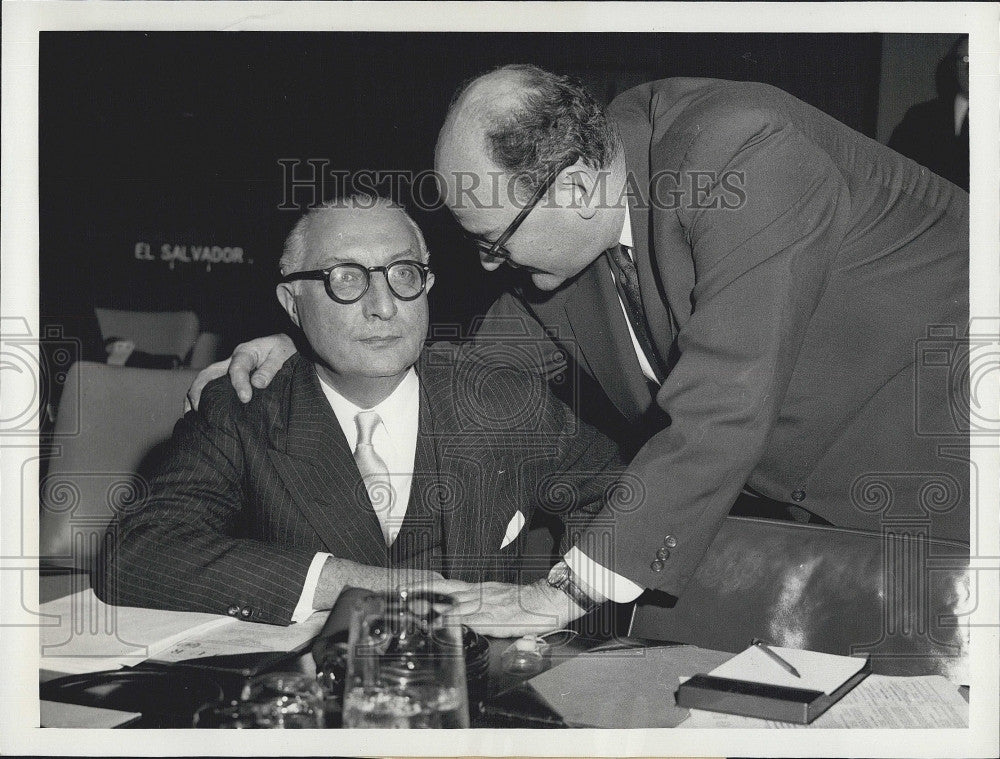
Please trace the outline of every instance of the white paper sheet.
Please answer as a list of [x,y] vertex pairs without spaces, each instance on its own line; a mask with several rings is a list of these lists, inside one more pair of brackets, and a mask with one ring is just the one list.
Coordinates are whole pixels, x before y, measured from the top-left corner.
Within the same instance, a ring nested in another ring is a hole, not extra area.
[[41,626],[41,668],[61,672],[77,674],[115,668],[129,664],[136,664],[196,632],[203,633],[221,626],[236,625],[237,621],[227,616],[202,613],[167,611],[106,605],[97,598],[91,588],[42,604],[40,610],[43,618],[50,615],[55,618],[55,624]]
[[159,661],[173,662],[219,655],[229,655],[269,651],[292,651],[308,643],[319,633],[330,612],[322,611],[313,614],[306,620],[286,627],[266,624],[248,623],[228,627],[199,630],[156,654],[153,658]]
[[718,677],[813,690],[828,694],[837,689],[864,666],[866,659],[834,655],[799,649],[779,647],[770,647],[774,652],[797,669],[801,677],[797,677],[788,672],[756,646],[752,646],[709,673]]

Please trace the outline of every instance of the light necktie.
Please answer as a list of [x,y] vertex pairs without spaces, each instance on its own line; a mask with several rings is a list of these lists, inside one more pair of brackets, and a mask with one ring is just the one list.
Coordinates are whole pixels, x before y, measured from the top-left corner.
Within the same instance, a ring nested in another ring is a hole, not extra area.
[[358,438],[354,456],[372,505],[379,520],[387,546],[391,544],[390,521],[390,513],[394,498],[387,465],[374,449],[372,442],[374,430],[382,420],[376,411],[363,411],[356,414],[355,418],[358,434]]
[[633,330],[639,343],[659,378],[664,377],[663,361],[650,336],[643,306],[639,287],[637,269],[623,246],[618,244],[607,250],[609,262],[615,274],[615,280]]

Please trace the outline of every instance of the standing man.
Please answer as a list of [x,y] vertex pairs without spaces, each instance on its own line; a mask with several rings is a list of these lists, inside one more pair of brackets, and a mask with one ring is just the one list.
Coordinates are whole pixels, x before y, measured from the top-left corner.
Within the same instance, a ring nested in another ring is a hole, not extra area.
[[[917,343],[939,324],[961,337],[968,320],[968,194],[780,90],[764,85],[701,79],[668,79],[639,86],[616,99],[606,113],[572,81],[531,66],[508,66],[476,79],[456,98],[439,136],[435,164],[445,183],[446,203],[479,248],[483,266],[491,270],[507,262],[528,272],[535,289],[503,295],[490,311],[492,317],[519,316],[538,330],[573,339],[585,374],[591,375],[637,432],[651,415],[659,424],[628,467],[645,487],[645,506],[616,518],[611,561],[599,567],[586,553],[600,536],[585,534],[565,558],[572,570],[616,602],[633,600],[647,587],[679,595],[741,489],[797,506],[833,525],[879,531],[882,519],[908,512],[929,519],[932,537],[968,540],[968,461],[915,432]],[[857,491],[871,475],[891,481],[897,513],[874,510]],[[945,410],[962,388],[940,385],[920,402]],[[944,508],[924,503],[921,489],[933,482],[947,484]],[[515,192],[489,197],[496,185]]]
[[[931,537],[969,540],[969,462],[961,447],[918,432],[921,412],[961,408],[961,382],[928,385],[915,360],[921,339],[951,335],[952,355],[959,352],[968,320],[968,194],[781,90],[762,84],[679,78],[646,83],[623,94],[604,112],[576,82],[534,67],[515,64],[474,79],[454,100],[437,143],[436,160],[447,204],[477,246],[486,270],[510,264],[532,280],[495,302],[481,334],[488,339],[492,325],[519,318],[535,338],[559,342],[540,371],[553,378],[568,368],[601,391],[607,427],[631,439],[638,448],[627,473],[642,485],[640,507],[615,513],[613,529],[590,527],[552,572],[553,583],[565,587],[566,576],[592,600],[632,601],[648,588],[679,596],[740,492],[808,519],[876,532],[889,520],[924,519]],[[509,586],[483,596],[483,588],[456,588],[472,615],[516,619],[524,605]],[[245,370],[267,351],[256,344],[234,363],[234,381],[248,394]]]
[[957,39],[938,66],[937,84],[938,95],[935,99],[917,104],[908,109],[904,117],[894,130],[888,142],[888,146],[968,191],[970,166],[969,137],[969,58],[968,35],[963,35]]

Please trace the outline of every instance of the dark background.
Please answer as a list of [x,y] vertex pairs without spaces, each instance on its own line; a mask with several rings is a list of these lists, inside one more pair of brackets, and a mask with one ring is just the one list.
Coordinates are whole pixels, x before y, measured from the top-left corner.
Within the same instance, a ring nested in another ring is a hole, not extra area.
[[[786,90],[872,137],[877,135],[882,34],[745,34],[169,33],[43,32],[40,36],[40,261],[42,325],[56,324],[85,342],[85,355],[101,350],[92,313],[94,305],[143,310],[193,309],[200,315],[203,329],[222,333],[226,352],[237,341],[288,327],[273,294],[282,242],[300,212],[281,209],[285,181],[279,159],[320,159],[336,170],[385,169],[419,171],[431,168],[435,139],[453,90],[464,80],[499,64],[526,61],[582,78],[602,101],[642,81],[671,76],[704,76],[768,82]],[[437,284],[431,295],[432,321],[467,328],[471,319],[484,311],[505,283],[502,276],[485,277],[447,210],[413,211],[431,249]],[[248,264],[167,263],[159,257],[161,244],[241,246]],[[137,260],[134,250],[138,242],[150,243],[153,260]]]

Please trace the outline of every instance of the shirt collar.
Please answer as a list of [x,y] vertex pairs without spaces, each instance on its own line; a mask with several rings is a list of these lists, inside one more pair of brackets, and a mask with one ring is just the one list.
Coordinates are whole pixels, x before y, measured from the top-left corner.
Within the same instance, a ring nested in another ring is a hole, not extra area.
[[331,406],[352,448],[356,445],[357,435],[355,416],[361,411],[372,410],[377,412],[391,439],[398,439],[403,433],[404,428],[416,428],[419,411],[419,380],[415,370],[412,366],[399,384],[387,398],[370,409],[364,409],[347,399],[331,386],[319,375],[321,387]]
[[632,230],[630,220],[630,211],[627,201],[625,204],[625,214],[623,226],[620,236],[619,243],[623,246],[630,249],[634,248],[633,241]]

